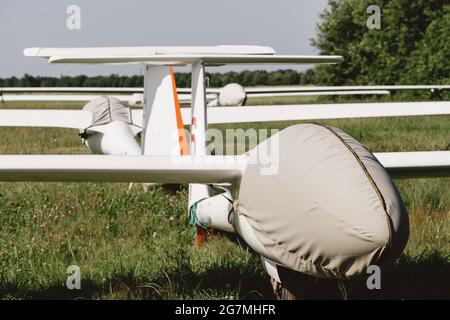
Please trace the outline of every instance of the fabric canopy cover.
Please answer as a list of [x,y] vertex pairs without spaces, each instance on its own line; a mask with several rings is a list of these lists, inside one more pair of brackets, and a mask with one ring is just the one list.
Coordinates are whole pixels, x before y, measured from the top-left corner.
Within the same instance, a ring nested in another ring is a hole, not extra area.
[[[312,124],[301,124],[290,127],[271,137],[249,153],[250,161],[242,176],[238,199],[234,204],[233,223],[237,215],[245,215],[257,238],[267,250],[288,268],[320,278],[348,279],[363,275],[370,265],[377,265],[381,268],[390,266],[401,253],[406,245],[409,233],[409,225],[407,213],[400,196],[389,175],[373,154],[354,139],[339,129]],[[257,162],[258,150],[262,146],[271,148],[277,142],[279,151],[276,158],[270,159],[278,164],[278,170],[273,174],[261,175],[262,164]]]
[[123,104],[119,99],[112,97],[105,96],[101,96],[87,103],[83,108],[83,110],[92,112],[92,123],[91,127],[96,126],[104,125],[109,123],[113,121],[122,121],[131,125],[132,123],[131,114],[130,109]]

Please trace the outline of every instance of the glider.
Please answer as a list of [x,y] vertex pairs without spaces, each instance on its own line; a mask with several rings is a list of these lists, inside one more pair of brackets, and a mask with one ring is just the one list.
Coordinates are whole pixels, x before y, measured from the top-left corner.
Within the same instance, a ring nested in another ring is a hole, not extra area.
[[[283,284],[278,268],[285,268],[320,278],[344,280],[361,276],[370,265],[390,266],[406,246],[408,235],[408,217],[402,200],[390,177],[450,176],[450,152],[427,152],[371,153],[352,137],[337,128],[313,124],[297,124],[275,134],[246,153],[238,155],[209,155],[207,145],[208,124],[332,119],[424,115],[450,115],[449,102],[251,106],[207,107],[208,94],[205,85],[205,67],[229,64],[287,64],[340,63],[341,56],[314,56],[276,55],[272,48],[252,46],[218,46],[211,47],[60,48],[33,48],[24,50],[26,56],[47,58],[50,63],[124,64],[135,63],[145,66],[142,110],[131,110],[114,97],[102,96],[90,101],[83,110],[0,110],[0,126],[28,126],[57,127],[78,129],[84,142],[96,155],[0,155],[0,181],[85,181],[167,183],[189,183],[189,217],[197,232],[196,242],[201,243],[207,229],[214,228],[229,232],[237,232],[261,258],[264,268],[272,278]],[[189,64],[192,68],[192,86],[188,93],[191,108],[181,108],[172,67]],[[135,135],[141,132],[141,145],[136,142]],[[279,93],[298,93],[286,88]],[[137,93],[126,89],[117,89],[127,93]],[[213,188],[224,191],[214,195]],[[190,126],[190,133],[185,132],[185,125]],[[326,87],[322,92],[336,91]],[[257,89],[259,94],[268,93]],[[387,90],[377,87],[372,90]]]

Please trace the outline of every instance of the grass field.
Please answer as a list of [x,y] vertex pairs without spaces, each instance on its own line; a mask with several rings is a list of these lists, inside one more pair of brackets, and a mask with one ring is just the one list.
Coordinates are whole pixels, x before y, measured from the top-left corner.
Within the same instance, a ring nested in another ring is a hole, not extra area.
[[[52,298],[127,299],[246,299],[273,298],[267,277],[263,271],[258,257],[236,236],[223,234],[212,236],[200,250],[193,247],[193,229],[187,225],[187,192],[184,185],[176,193],[168,193],[162,188],[152,188],[146,193],[136,186],[127,194],[128,184],[76,183],[0,183],[0,298],[9,299]],[[450,178],[437,179],[404,179],[395,181],[409,210],[411,233],[408,246],[394,270],[382,274],[382,290],[368,291],[362,281],[351,282],[349,297],[354,299],[367,298],[409,299],[418,298],[450,298]],[[450,116],[326,121],[321,122],[341,128],[375,152],[391,151],[442,150],[448,145],[450,137]],[[76,130],[33,128],[0,128],[0,154],[84,154],[89,152],[81,145]],[[65,287],[67,267],[73,264],[80,266],[82,274],[81,290],[69,290]],[[285,128],[293,123],[260,123],[255,128]],[[34,105],[36,108],[53,106]],[[25,107],[16,103],[15,108]],[[249,125],[239,127],[247,130]],[[80,107],[74,104],[65,107]]]

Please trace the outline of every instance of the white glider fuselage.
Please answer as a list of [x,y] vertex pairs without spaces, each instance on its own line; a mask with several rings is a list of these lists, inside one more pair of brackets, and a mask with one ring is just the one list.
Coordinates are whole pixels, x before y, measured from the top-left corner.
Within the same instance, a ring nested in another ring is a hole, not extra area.
[[83,139],[85,144],[94,154],[115,155],[141,155],[141,147],[135,139],[136,134],[132,129],[130,125],[122,121],[113,121],[108,124],[99,126],[90,127],[86,133],[87,137]]

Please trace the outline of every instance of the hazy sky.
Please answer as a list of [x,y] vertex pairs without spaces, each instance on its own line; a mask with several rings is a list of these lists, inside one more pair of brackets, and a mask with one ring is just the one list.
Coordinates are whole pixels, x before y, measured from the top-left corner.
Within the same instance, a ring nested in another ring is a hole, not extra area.
[[[188,0],[128,0],[124,1],[102,0],[0,0],[0,35],[2,42],[0,49],[0,77],[21,76],[25,73],[36,75],[69,75],[86,74],[90,75],[115,73],[124,74],[140,74],[141,67],[129,66],[48,65],[45,59],[23,57],[23,49],[27,47],[140,46],[175,45],[214,45],[223,44],[272,46],[279,54],[317,54],[310,44],[310,39],[314,37],[319,14],[326,6],[327,0]],[[69,30],[65,24],[69,16],[66,12],[68,5],[78,5],[81,10],[81,30]],[[264,67],[260,66],[251,69],[260,69]],[[221,68],[215,70],[229,70]]]

